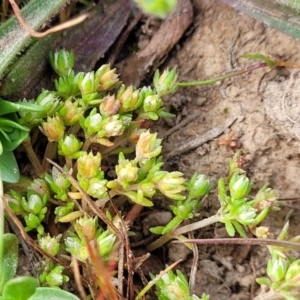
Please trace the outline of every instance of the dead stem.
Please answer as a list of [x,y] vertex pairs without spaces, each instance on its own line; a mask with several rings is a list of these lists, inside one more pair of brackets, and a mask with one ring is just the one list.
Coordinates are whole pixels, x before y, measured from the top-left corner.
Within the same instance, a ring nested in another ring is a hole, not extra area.
[[254,245],[258,245],[283,247],[293,249],[299,251],[300,251],[300,243],[293,242],[281,240],[268,239],[250,238],[214,238],[212,239],[197,239],[189,240],[189,239],[182,241],[175,241],[172,243],[186,243],[207,244],[239,244]]
[[45,172],[37,156],[32,147],[31,140],[29,136],[27,139],[23,141],[22,145],[23,145],[25,149],[29,159],[33,166],[35,171],[39,177],[40,176]]
[[[198,267],[199,254],[198,247],[196,244],[193,244],[192,247],[193,255],[193,259],[190,273],[189,284],[189,290],[191,295],[193,295],[195,291],[195,287],[197,271]],[[189,232],[188,234],[188,238],[191,239],[195,238],[194,237],[194,233],[193,232]]]
[[57,142],[48,142],[44,155],[44,157],[42,163],[42,167],[44,171],[48,170],[49,166],[49,161],[46,159],[53,159],[56,153],[57,149]]
[[23,28],[33,37],[37,37],[39,38],[44,37],[52,33],[60,31],[69,28],[78,24],[85,20],[88,16],[88,14],[84,14],[72,20],[70,20],[62,24],[56,26],[42,33],[36,31],[31,28],[26,22],[22,15],[20,10],[18,6],[15,2],[14,0],[9,0],[10,3],[12,7],[16,17],[20,23]]
[[86,300],[87,298],[87,296],[85,292],[84,287],[83,287],[81,278],[80,273],[78,261],[74,256],[72,256],[72,260],[73,272],[76,285],[78,291],[82,300]]
[[214,215],[210,217],[191,224],[186,225],[178,228],[171,232],[162,236],[155,241],[149,245],[147,246],[147,250],[150,252],[160,247],[166,243],[170,240],[188,232],[196,230],[202,228],[220,221],[221,217],[218,215]]

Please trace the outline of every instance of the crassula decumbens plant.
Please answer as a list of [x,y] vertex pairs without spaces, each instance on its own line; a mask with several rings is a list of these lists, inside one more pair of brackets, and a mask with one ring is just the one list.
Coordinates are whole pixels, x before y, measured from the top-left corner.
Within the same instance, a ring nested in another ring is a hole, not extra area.
[[[196,174],[188,181],[180,171],[169,172],[163,169],[161,138],[149,130],[149,122],[173,116],[163,109],[162,96],[174,93],[179,85],[175,69],[166,71],[161,74],[157,71],[154,76],[153,87],[143,87],[139,89],[123,85],[119,80],[115,70],[108,65],[104,65],[94,72],[82,73],[75,73],[73,69],[74,58],[72,53],[63,50],[50,55],[51,65],[59,76],[55,83],[55,91],[44,90],[35,100],[25,101],[41,107],[36,111],[19,111],[20,119],[18,123],[36,133],[37,127],[48,139],[44,157],[38,158],[32,150],[32,145],[25,147],[38,177],[21,192],[13,190],[6,197],[9,206],[24,223],[25,231],[36,231],[39,246],[54,259],[44,258],[44,268],[39,277],[39,283],[48,286],[60,286],[68,280],[61,265],[57,263],[62,253],[71,260],[71,256],[80,261],[85,274],[93,263],[91,243],[96,247],[99,256],[104,262],[106,273],[111,275],[116,253],[125,230],[127,235],[128,227],[121,218],[122,213],[117,206],[115,199],[125,199],[135,206],[144,207],[152,207],[158,194],[175,201],[170,207],[175,217],[165,226],[151,229],[154,234],[162,235],[147,248],[153,250],[172,239],[185,240],[184,234],[216,222],[224,223],[229,236],[240,235],[245,238],[247,230],[251,230],[255,235],[259,224],[271,211],[277,209],[277,201],[273,191],[265,185],[252,200],[249,196],[251,183],[239,165],[240,152],[231,160],[229,174],[226,178],[221,178],[217,186],[220,208],[217,214],[201,221],[193,221],[200,213],[202,201],[212,188],[207,177],[201,174]],[[46,224],[48,215],[54,213],[54,224],[59,228],[67,228],[58,224],[66,224],[71,230],[62,231],[54,237],[49,234]],[[164,283],[160,280],[158,297],[165,300]],[[186,284],[181,274],[177,274],[179,287]],[[189,218],[191,225],[182,225]],[[112,167],[110,160],[116,161]],[[169,273],[170,279],[176,276]],[[95,294],[95,290],[90,290],[91,294]]]

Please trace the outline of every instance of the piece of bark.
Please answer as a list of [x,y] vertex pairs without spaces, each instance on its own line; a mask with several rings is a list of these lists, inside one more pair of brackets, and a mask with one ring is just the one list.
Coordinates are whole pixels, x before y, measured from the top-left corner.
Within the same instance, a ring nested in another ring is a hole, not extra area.
[[143,79],[145,75],[149,70],[150,68],[157,69],[169,52],[178,42],[186,30],[193,20],[193,7],[190,0],[179,0],[175,10],[163,23],[158,31],[154,35],[146,48],[139,52],[128,57],[119,63],[117,67],[121,74],[121,80],[126,84],[132,84],[137,87]]
[[179,0],[175,11],[171,14],[169,16],[157,32],[153,37],[147,47],[143,50],[137,53],[138,58],[150,57],[154,56],[156,61],[167,54],[177,43],[193,20],[193,8],[191,2],[188,0]]
[[48,59],[50,51],[63,48],[69,50],[73,50],[75,54],[75,71],[90,71],[94,68],[96,63],[107,51],[116,40],[126,24],[129,16],[132,10],[132,2],[129,0],[121,0],[117,1],[111,0],[105,0],[91,10],[89,18],[85,21],[75,27],[65,31],[51,35],[36,41],[12,64],[10,70],[0,83],[0,97],[10,100],[16,100],[24,98],[35,98],[41,92],[42,88],[47,89],[54,89],[53,81],[57,76],[53,74]]

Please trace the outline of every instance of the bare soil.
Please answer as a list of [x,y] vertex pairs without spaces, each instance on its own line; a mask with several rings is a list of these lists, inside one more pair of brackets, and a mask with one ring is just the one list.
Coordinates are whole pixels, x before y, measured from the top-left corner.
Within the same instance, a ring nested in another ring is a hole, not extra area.
[[[215,187],[218,179],[227,174],[229,160],[240,146],[247,161],[247,173],[254,184],[254,192],[267,182],[275,189],[280,199],[299,198],[299,178],[300,122],[299,89],[300,75],[298,70],[286,69],[263,69],[241,76],[231,78],[210,86],[183,88],[173,96],[166,99],[166,106],[178,115],[176,119],[162,125],[159,129],[164,139],[164,154],[168,168],[177,169],[190,177],[194,172],[207,174]],[[191,81],[210,78],[257,63],[252,60],[241,58],[244,53],[260,53],[277,59],[294,62],[300,62],[299,42],[251,18],[240,13],[218,1],[210,0],[194,0],[195,18],[192,27],[173,51],[164,67],[177,67],[180,81]],[[199,246],[199,266],[196,278],[195,293],[200,296],[203,292],[210,294],[211,299],[225,300],[252,299],[259,291],[259,287],[255,282],[256,277],[264,276],[268,253],[266,247],[254,246],[208,246]],[[290,236],[299,235],[298,201],[282,201],[281,211],[270,216],[264,223],[276,238],[285,221],[290,220]],[[172,245],[169,249],[168,264],[180,258],[186,259],[179,268],[189,275],[193,257],[192,252],[181,251],[181,246]],[[218,224],[194,233],[195,238],[227,237],[222,225]],[[201,219],[214,214],[218,208],[218,200],[212,195],[206,201],[202,210]],[[234,142],[233,147],[219,144],[231,138]],[[176,130],[169,134],[167,130],[179,124]]]

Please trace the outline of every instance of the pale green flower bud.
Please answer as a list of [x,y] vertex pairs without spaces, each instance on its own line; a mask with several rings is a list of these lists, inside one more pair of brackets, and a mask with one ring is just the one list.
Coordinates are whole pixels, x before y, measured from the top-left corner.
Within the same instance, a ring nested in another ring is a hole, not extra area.
[[176,83],[177,79],[177,75],[175,67],[174,69],[170,70],[165,70],[161,76],[158,69],[157,72],[156,70],[153,81],[155,89],[156,89],[157,93],[160,97],[167,94],[171,94],[175,92],[177,88]]
[[69,99],[67,99],[64,104],[62,108],[60,109],[59,114],[62,118],[66,126],[71,126],[77,123],[78,121],[82,116],[84,112],[84,110],[82,107],[78,107],[78,101],[76,101],[74,102]]
[[165,274],[159,279],[155,285],[158,290],[157,295],[158,293],[159,299],[168,299],[172,300],[179,299],[190,299],[189,292],[189,288],[188,283],[186,279],[182,273],[178,270],[176,271],[177,275],[176,275],[171,271]]
[[98,224],[98,220],[97,217],[93,218],[85,216],[81,218],[80,218],[75,221],[73,225],[76,232],[81,240],[85,240],[89,241],[95,238]]
[[256,227],[255,230],[255,236],[259,238],[268,238],[269,234],[270,236],[269,227],[261,226],[258,227]]
[[143,104],[143,108],[145,112],[154,112],[161,108],[162,104],[162,99],[157,95],[148,95],[144,100]]
[[289,264],[288,258],[279,256],[280,257],[274,257],[269,260],[267,266],[267,274],[272,281],[274,282],[278,282],[282,280],[285,277]]
[[74,53],[71,51],[61,50],[54,53],[50,52],[50,63],[55,72],[60,76],[64,76],[68,74],[73,67],[74,65]]
[[84,120],[83,127],[87,133],[88,135],[92,135],[100,130],[102,126],[102,116],[98,113],[96,108],[93,108],[88,117]]
[[41,197],[35,194],[31,194],[33,195],[30,195],[27,201],[27,205],[26,210],[35,214],[39,214],[44,207],[45,206],[43,202]]
[[47,184],[45,180],[39,178],[35,178],[37,179],[34,179],[28,188],[28,192],[37,194],[41,197],[45,195],[48,197],[46,198],[50,197],[50,192]]
[[161,143],[162,139],[157,139],[157,133],[151,134],[150,131],[146,131],[141,133],[138,141],[136,147],[136,156],[135,160],[138,161],[148,159],[150,159],[157,156],[161,153],[162,148]]
[[186,188],[183,184],[184,184],[185,180],[183,177],[183,173],[174,171],[176,172],[172,172],[168,173],[163,177],[161,181],[157,183],[156,187],[160,190],[160,192],[169,198],[175,200],[184,200],[185,196],[179,194],[187,189]]
[[201,197],[203,197],[209,193],[211,189],[211,187],[209,183],[209,181],[206,175],[199,174],[201,175],[194,174],[189,183],[189,198],[191,199],[195,199]]
[[63,266],[57,265],[45,276],[45,280],[48,286],[49,285],[51,287],[58,287],[62,285],[64,283],[69,281],[69,280],[68,276],[64,275],[62,275],[64,268]]
[[116,171],[117,177],[118,182],[125,188],[127,188],[129,184],[130,183],[136,181],[138,177],[138,169],[136,163],[136,162],[123,159],[121,162],[119,158],[119,164],[115,167]]
[[56,96],[55,92],[44,90],[38,97],[36,100],[36,104],[37,104],[45,109],[43,110],[50,116],[56,111],[60,103],[60,101],[58,97]]
[[58,143],[58,153],[61,155],[72,158],[75,157],[76,159],[76,154],[78,154],[81,148],[83,143],[78,140],[73,134],[67,136],[63,139],[60,139]]
[[250,206],[250,205],[245,204],[241,206],[236,210],[233,207],[234,214],[235,212],[235,217],[239,222],[240,223],[246,225],[251,225],[255,223],[255,219],[257,215],[257,210]]
[[101,198],[106,194],[107,190],[107,180],[95,178],[93,178],[89,180],[89,184],[88,188],[86,192],[91,196],[97,198]]
[[116,87],[120,84],[120,82],[118,78],[118,74],[115,73],[116,69],[110,69],[110,65],[108,64],[104,64],[106,65],[103,65],[97,70],[95,74],[96,80],[97,80],[99,85],[98,90],[101,91],[107,91]]
[[113,234],[112,234],[107,230],[108,231],[104,231],[97,239],[97,242],[99,249],[100,254],[102,257],[109,256],[113,248],[116,238],[117,237]]
[[84,178],[86,179],[90,179],[95,177],[99,174],[101,162],[101,153],[98,152],[95,157],[91,151],[89,154],[85,154],[79,157],[77,161],[78,169],[78,174]]
[[60,234],[55,237],[50,237],[49,232],[46,236],[42,237],[38,237],[38,243],[41,248],[46,252],[53,256],[56,256],[59,250],[60,246],[60,242],[62,235]]
[[106,136],[104,137],[118,136],[122,135],[124,131],[125,127],[123,123],[123,120],[121,120],[119,115],[114,115],[104,119],[102,123],[102,127],[101,131],[98,132],[97,136],[101,137]]
[[79,89],[78,82],[79,78],[83,78],[84,74],[85,73],[80,72],[75,75],[75,74],[73,70],[66,75],[55,80],[55,85],[57,93],[57,95],[64,99],[68,99],[69,97],[78,96],[81,94]]
[[58,116],[54,116],[56,117],[48,117],[46,122],[41,123],[42,127],[39,127],[43,134],[47,137],[50,142],[56,141],[57,142],[61,139],[63,138],[65,131],[65,127],[64,123],[60,117]]
[[150,198],[154,195],[156,191],[155,186],[153,183],[149,182],[141,182],[139,185],[139,190],[140,188],[145,196]]
[[89,72],[85,74],[84,77],[79,77],[78,80],[78,85],[82,95],[83,96],[91,94],[93,94],[96,92],[97,92],[98,87],[98,83],[96,79],[95,80],[95,76],[94,72]]
[[249,194],[250,191],[252,186],[248,178],[244,175],[240,175],[237,173],[235,173],[231,178],[229,184],[229,188],[231,197],[234,199],[241,199],[245,197]]
[[300,287],[300,260],[295,260],[297,261],[292,262],[288,268],[288,269],[285,276],[285,282],[290,285],[296,287]]
[[116,99],[115,100],[115,95],[108,95],[103,98],[103,102],[101,103],[99,108],[101,115],[106,116],[108,116],[115,115],[118,111],[120,107],[120,101]]
[[122,113],[135,110],[136,109],[141,105],[142,101],[142,100],[139,96],[139,91],[134,89],[132,85],[128,87],[127,86],[126,90],[124,85],[122,85],[117,94],[117,99],[119,99],[121,105],[120,110]]
[[74,236],[72,236],[65,238],[65,242],[66,250],[67,251],[73,255],[78,259],[81,261],[86,261],[84,260],[88,259],[89,255],[87,248],[85,245],[85,241],[80,240],[79,238]]

